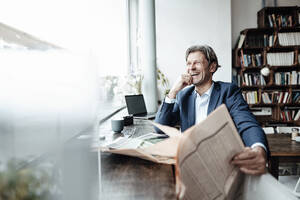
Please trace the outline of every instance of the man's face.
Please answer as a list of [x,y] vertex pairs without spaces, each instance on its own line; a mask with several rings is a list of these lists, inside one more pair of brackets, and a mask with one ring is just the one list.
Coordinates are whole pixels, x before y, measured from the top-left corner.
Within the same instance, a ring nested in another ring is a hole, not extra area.
[[187,64],[188,70],[187,68],[187,73],[191,75],[193,80],[192,79],[192,83],[196,86],[202,85],[202,84],[207,82],[210,80],[212,80],[212,72],[209,66],[207,65],[209,64],[203,53],[199,51],[197,51],[189,54],[187,58]]

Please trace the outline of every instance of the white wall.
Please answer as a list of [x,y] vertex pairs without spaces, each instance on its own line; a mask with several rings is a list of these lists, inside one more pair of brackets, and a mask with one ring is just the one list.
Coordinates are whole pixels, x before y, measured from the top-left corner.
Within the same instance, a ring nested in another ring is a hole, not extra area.
[[[234,48],[238,39],[240,32],[241,31],[247,28],[257,28],[257,13],[261,8],[262,10],[262,0],[232,0],[231,2],[232,18],[232,48]],[[282,0],[277,0],[277,6],[300,6],[300,0],[288,0],[290,1]],[[274,6],[274,1],[272,0],[266,0],[265,2],[265,6],[272,7]]]
[[186,68],[185,61],[185,51],[189,46],[197,44],[208,44],[215,50],[219,60],[219,63],[222,67],[214,74],[214,80],[231,81],[231,26],[230,1],[210,0],[211,1],[201,0],[156,0],[156,16],[157,60],[157,65],[168,78],[171,83],[172,84],[181,73],[185,72]]
[[278,0],[277,2],[277,6],[300,6],[300,0],[287,0],[289,1],[283,0]]
[[247,28],[257,28],[257,13],[262,7],[262,0],[250,0],[252,1],[246,0],[232,0],[232,48],[234,48],[236,44],[239,37],[240,31],[241,31]]

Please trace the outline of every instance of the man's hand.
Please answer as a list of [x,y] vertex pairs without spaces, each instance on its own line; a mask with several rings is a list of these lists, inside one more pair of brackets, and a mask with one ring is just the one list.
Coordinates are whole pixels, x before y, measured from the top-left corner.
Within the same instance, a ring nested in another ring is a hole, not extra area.
[[266,154],[265,150],[261,147],[257,146],[252,149],[248,147],[247,147],[240,153],[235,156],[231,162],[231,164],[237,165],[240,169],[243,172],[247,174],[254,175],[258,175],[262,174],[266,172]]
[[175,99],[178,92],[185,87],[192,84],[192,80],[193,80],[191,75],[189,74],[182,74],[177,80],[172,87],[168,95],[169,98],[174,99]]

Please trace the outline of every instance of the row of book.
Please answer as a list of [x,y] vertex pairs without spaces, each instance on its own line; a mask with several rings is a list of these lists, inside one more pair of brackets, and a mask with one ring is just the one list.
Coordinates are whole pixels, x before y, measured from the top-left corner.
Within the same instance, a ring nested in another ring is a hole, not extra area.
[[280,32],[282,33],[275,34],[254,34],[252,35],[248,33],[246,38],[246,34],[241,34],[240,37],[238,44],[238,48],[242,47],[245,40],[245,47],[259,47],[257,48],[264,47],[270,47],[274,46],[278,36],[279,45],[284,46],[289,46],[300,45],[300,32]]
[[274,46],[277,36],[276,34],[270,34],[272,35],[264,34],[256,34],[250,35],[252,34],[247,34],[247,37],[245,41],[245,46],[248,47],[267,47]]
[[291,94],[290,93],[286,91],[287,92],[279,91],[275,91],[271,92],[263,92],[262,95],[262,102],[266,104],[275,103],[287,103],[289,102],[291,98]]
[[294,71],[290,72],[276,72],[274,75],[275,84],[278,85],[300,85],[300,72]]
[[250,66],[254,67],[258,66],[262,66],[263,62],[262,61],[262,56],[259,52],[259,54],[245,54],[244,55],[243,50],[241,50],[241,65],[245,67],[249,67]]
[[246,91],[248,92],[243,91],[242,94],[243,97],[245,101],[249,104],[255,104],[259,103],[259,99],[258,92],[256,91]]
[[[300,103],[300,91],[289,93],[291,92],[285,91],[272,91],[270,92],[263,92],[261,93],[261,97],[262,103],[268,104],[275,103],[290,103],[288,102],[296,103]],[[255,104],[260,103],[259,93],[256,91],[243,91],[242,94],[245,100],[248,104]]]
[[266,47],[266,39],[267,35],[259,34],[249,34],[248,32],[245,42],[245,47]]
[[270,27],[275,27],[273,28],[282,27],[292,27],[293,25],[293,19],[291,15],[280,15],[270,14],[272,15],[268,15],[268,18]]
[[300,109],[295,109],[293,110],[284,110],[280,112],[280,119],[283,121],[294,121],[292,120],[296,121],[299,120],[300,116]]
[[279,44],[282,46],[287,46],[300,45],[300,32],[290,32],[288,33],[278,33]]
[[265,78],[264,78],[262,74],[258,73],[244,73],[243,76],[244,85],[249,86],[265,86],[266,84]]
[[293,94],[287,91],[273,91],[271,92],[263,92],[262,95],[262,102],[266,104],[275,103],[288,103],[290,102],[297,103],[292,100],[294,100],[293,98]]
[[272,66],[290,66],[294,64],[294,52],[282,52],[278,53],[267,53],[267,64],[271,65]]
[[[278,52],[276,53],[267,53],[267,64],[273,66],[290,66],[294,64],[294,52]],[[248,67],[253,67],[262,66],[263,62],[261,53],[257,54],[244,54],[243,50],[241,50],[241,56],[240,58],[241,66]],[[299,54],[298,59],[300,62],[300,56]]]

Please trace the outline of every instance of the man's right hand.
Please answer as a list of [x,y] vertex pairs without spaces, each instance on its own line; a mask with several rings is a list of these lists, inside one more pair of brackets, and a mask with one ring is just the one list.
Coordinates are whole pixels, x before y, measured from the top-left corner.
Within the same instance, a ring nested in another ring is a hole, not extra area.
[[172,87],[168,95],[169,98],[171,99],[175,99],[178,92],[184,88],[185,87],[192,84],[192,80],[193,80],[191,75],[189,74],[182,74],[176,81]]

